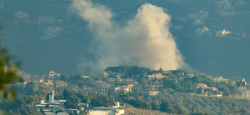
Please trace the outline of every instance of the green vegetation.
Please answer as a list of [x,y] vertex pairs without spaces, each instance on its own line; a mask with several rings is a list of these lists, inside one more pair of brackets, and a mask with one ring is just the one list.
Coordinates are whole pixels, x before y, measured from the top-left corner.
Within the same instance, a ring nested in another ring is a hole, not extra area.
[[[156,110],[164,112],[176,114],[199,115],[212,115],[235,114],[247,114],[249,108],[246,107],[250,104],[247,100],[241,100],[231,99],[228,97],[208,97],[201,95],[204,91],[211,95],[223,93],[225,95],[233,93],[234,94],[240,94],[238,87],[229,79],[227,83],[223,82],[217,83],[213,81],[212,77],[206,74],[196,74],[191,78],[186,71],[177,70],[163,73],[163,71],[149,70],[146,68],[134,66],[121,66],[117,67],[111,67],[106,69],[106,72],[109,72],[109,77],[104,77],[99,74],[91,74],[90,77],[84,78],[80,75],[70,75],[62,74],[60,78],[53,80],[56,81],[62,81],[66,82],[70,85],[78,85],[80,90],[74,91],[68,86],[61,87],[56,89],[55,99],[64,99],[68,101],[65,104],[65,108],[78,109],[77,103],[88,103],[90,107],[96,107],[100,106],[109,107],[114,105],[116,101],[134,106],[133,107],[150,110]],[[25,114],[29,113],[36,114],[41,114],[34,105],[42,98],[43,99],[48,100],[48,96],[40,91],[39,83],[35,82],[28,82],[25,87],[17,85],[12,85],[21,92],[25,96],[18,98],[16,102],[12,102],[4,99],[0,100],[0,110],[1,114]],[[109,90],[107,94],[98,94],[94,92],[85,93],[84,88],[95,88],[98,81],[103,81],[115,87],[125,86],[129,84],[135,84],[132,88],[132,92],[114,94]],[[157,80],[150,80],[144,76],[147,73],[159,73],[162,72],[165,77]],[[215,87],[219,90],[205,89],[197,88],[198,83],[203,83],[207,84],[207,87]],[[161,94],[152,96],[146,94],[146,92],[154,88],[162,93]],[[151,87],[152,83],[156,83],[156,86]],[[164,84],[162,85],[157,85],[157,83]],[[244,104],[240,103],[244,102]],[[133,72],[138,71],[140,72]]]
[[133,76],[135,78],[140,77],[138,76],[143,77],[144,74],[148,73],[148,74],[152,73],[152,70],[149,69],[144,67],[132,66],[119,66],[117,67],[109,67],[105,69],[106,72],[111,71],[117,73],[124,73],[124,76],[127,78],[131,78]]
[[171,88],[179,92],[186,93],[199,93],[201,92],[199,88],[198,90],[197,87],[198,83],[203,83],[207,84],[208,87],[214,87],[218,88],[218,91],[217,91],[206,89],[205,92],[209,92],[211,94],[218,94],[220,90],[224,95],[228,94],[232,94],[234,93],[239,94],[240,92],[236,85],[231,82],[233,81],[229,80],[229,83],[222,82],[216,83],[217,82],[213,82],[213,80],[210,76],[206,75],[197,75],[191,78],[186,76],[183,76],[183,80],[178,76],[174,74],[170,73],[172,74],[166,74],[166,77],[163,78],[164,88]]
[[42,113],[38,111],[38,109],[34,106],[31,104],[37,103],[38,103],[38,102],[40,98],[41,97],[34,95],[36,96],[26,96],[22,98],[20,98],[14,101],[9,100],[5,99],[1,99],[0,102],[0,111],[3,113],[0,115],[42,115]]
[[[157,110],[169,113],[185,114],[200,115],[218,115],[227,113],[228,114],[236,114],[247,113],[246,105],[242,105],[239,101],[235,99],[223,98],[211,97],[197,96],[193,94],[181,93],[175,91],[170,89],[162,89],[163,93],[162,95],[154,96],[150,96],[142,95],[144,96],[136,95],[135,97],[134,93],[123,94],[121,93],[116,96],[110,96],[103,94],[98,94],[94,93],[86,94],[85,92],[81,91],[76,92],[69,89],[66,89],[59,92],[58,91],[58,95],[55,95],[55,99],[64,99],[68,101],[64,104],[66,108],[78,108],[77,103],[89,103],[90,107],[94,107],[103,106],[108,107],[114,105],[115,101],[119,101],[122,103],[126,103],[132,105],[133,107],[151,110]],[[9,114],[14,114],[12,113],[19,114],[42,114],[32,105],[37,103],[41,98],[45,99],[45,94],[39,96],[35,95],[31,96],[24,96],[23,98],[19,98],[16,102],[5,100],[7,99],[0,100],[0,109],[2,113]]]

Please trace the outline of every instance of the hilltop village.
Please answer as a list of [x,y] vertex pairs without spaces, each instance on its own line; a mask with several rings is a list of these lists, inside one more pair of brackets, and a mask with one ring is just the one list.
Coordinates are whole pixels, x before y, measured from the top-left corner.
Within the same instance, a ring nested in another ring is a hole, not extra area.
[[[213,77],[205,73],[190,73],[180,70],[165,71],[162,67],[158,70],[151,70],[147,68],[135,66],[120,66],[116,67],[109,67],[105,69],[103,74],[75,75],[70,75],[62,74],[51,71],[43,75],[31,75],[24,72],[19,73],[25,81],[11,86],[17,88],[17,94],[19,98],[29,99],[25,106],[32,107],[37,112],[46,115],[70,115],[68,114],[109,115],[134,114],[136,113],[126,111],[126,106],[132,106],[137,108],[160,111],[168,113],[185,114],[203,113],[212,114],[219,114],[220,108],[214,111],[210,111],[215,108],[206,105],[214,103],[217,106],[223,106],[226,113],[245,113],[250,112],[242,105],[238,104],[237,99],[250,100],[250,87],[244,78],[235,81],[221,77]],[[195,102],[198,100],[203,100],[199,102]],[[5,111],[4,107],[0,108]],[[4,111],[8,113],[12,112]]]

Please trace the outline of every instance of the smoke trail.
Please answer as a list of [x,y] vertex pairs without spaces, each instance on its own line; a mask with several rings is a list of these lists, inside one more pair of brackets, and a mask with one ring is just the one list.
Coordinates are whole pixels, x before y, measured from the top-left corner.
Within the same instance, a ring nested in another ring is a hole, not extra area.
[[139,8],[135,17],[131,20],[129,20],[125,26],[121,26],[116,23],[112,18],[113,15],[111,11],[103,5],[95,4],[90,1],[86,0],[73,0],[72,9],[86,21],[88,22],[91,30],[95,33],[93,41],[93,52],[96,57],[96,61],[88,61],[88,63],[84,63],[80,66],[84,67],[88,66],[93,67],[102,71],[108,66],[129,65],[135,65],[147,67],[153,69],[158,69],[161,67],[166,70],[175,70],[180,68],[186,65],[183,60],[181,54],[177,48],[175,41],[173,37],[169,31],[170,16],[164,12],[162,8],[147,3],[143,5]]

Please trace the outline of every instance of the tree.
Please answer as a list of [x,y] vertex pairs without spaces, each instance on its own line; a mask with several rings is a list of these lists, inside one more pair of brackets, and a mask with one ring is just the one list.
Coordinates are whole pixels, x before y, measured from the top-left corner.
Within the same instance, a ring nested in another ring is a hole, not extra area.
[[241,115],[245,115],[247,112],[248,111],[244,108],[241,108],[240,111]]
[[[22,81],[21,77],[17,74],[18,68],[18,63],[13,64],[11,60],[12,58],[10,54],[8,53],[7,49],[3,48],[0,42],[0,94],[3,94],[4,98],[12,98],[16,96],[15,90],[9,88],[8,86],[13,83],[17,82],[21,82]],[[0,31],[0,41],[1,39],[1,29]]]
[[141,84],[143,88],[144,87],[145,88],[148,82],[148,80],[144,78],[141,77],[137,79],[137,82]]
[[170,106],[169,102],[165,101],[163,101],[160,105],[160,111],[169,112],[169,109],[168,109]]
[[63,96],[65,100],[67,100],[65,104],[65,107],[68,108],[77,108],[78,107],[77,104],[81,102],[81,99],[74,94],[70,89],[65,89],[63,92]]
[[32,94],[36,93],[39,89],[39,85],[37,83],[33,82],[30,82],[26,84],[26,89],[28,93],[28,94]]
[[154,110],[159,110],[160,109],[159,105],[155,102],[152,102],[151,105],[151,109]]

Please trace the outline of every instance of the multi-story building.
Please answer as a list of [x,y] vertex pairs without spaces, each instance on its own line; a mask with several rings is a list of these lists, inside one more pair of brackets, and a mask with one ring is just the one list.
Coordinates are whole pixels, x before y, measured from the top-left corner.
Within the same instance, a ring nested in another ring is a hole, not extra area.
[[100,81],[98,82],[97,83],[95,89],[96,92],[102,94],[108,94],[108,92],[112,85],[109,84],[105,82]]

